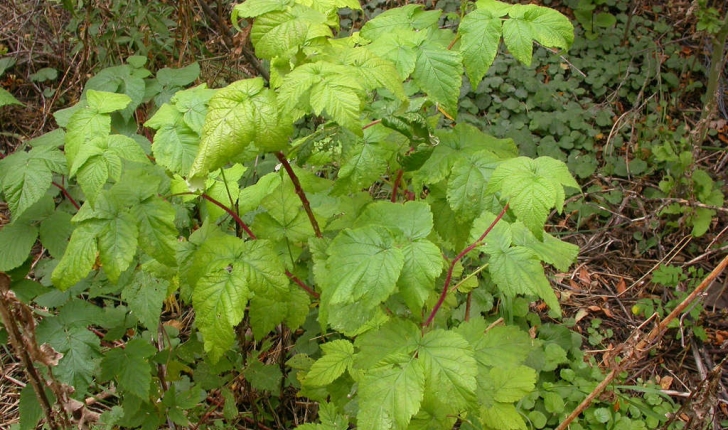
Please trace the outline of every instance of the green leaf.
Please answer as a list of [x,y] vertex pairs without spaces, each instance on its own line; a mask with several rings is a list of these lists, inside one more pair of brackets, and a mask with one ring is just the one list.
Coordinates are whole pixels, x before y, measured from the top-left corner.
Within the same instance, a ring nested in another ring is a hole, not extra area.
[[233,12],[233,22],[236,22],[238,16],[244,18],[251,18],[259,16],[269,12],[286,10],[288,6],[292,4],[292,0],[248,0],[240,4],[235,5]]
[[324,386],[328,385],[344,373],[347,369],[351,369],[354,359],[354,347],[349,341],[341,339],[325,343],[321,345],[324,355],[314,363],[306,375],[304,383],[311,386]]
[[[120,113],[124,121],[129,122],[138,106],[143,102],[146,89],[146,84],[143,78],[148,76],[149,72],[135,68],[129,65],[122,65],[103,69],[94,76],[90,78],[86,84],[85,97],[90,90],[101,91],[111,93],[119,93],[128,96],[131,101]],[[116,99],[110,106],[102,109],[107,112],[114,112],[122,99],[117,96],[110,96]]]
[[44,415],[42,407],[35,392],[34,386],[28,383],[20,392],[20,396],[18,404],[18,410],[20,417],[19,430],[33,430],[37,428],[39,422]]
[[132,282],[124,286],[120,297],[127,302],[131,311],[145,327],[151,330],[156,330],[158,326],[163,302],[167,295],[167,291],[169,287],[169,281],[157,277],[144,271],[137,271]]
[[405,243],[401,248],[404,259],[404,263],[401,274],[397,282],[397,286],[400,294],[414,315],[420,311],[425,302],[435,288],[435,281],[442,271],[444,262],[440,249],[430,241],[424,239]]
[[342,163],[338,173],[338,180],[335,182],[333,194],[342,194],[359,190],[368,187],[382,175],[386,172],[387,166],[387,162],[391,156],[391,151],[386,146],[376,143],[365,143],[356,146],[350,153],[346,154],[346,159]]
[[412,22],[416,12],[420,11],[423,6],[410,4],[402,7],[393,8],[385,11],[368,21],[361,29],[361,37],[371,41],[375,41],[399,30],[411,30],[413,27]]
[[175,225],[176,209],[169,203],[156,195],[131,207],[131,215],[137,220],[139,228],[139,245],[142,250],[160,262],[173,267],[177,265],[176,257],[177,239],[179,234]]
[[389,32],[373,40],[371,44],[366,46],[365,49],[369,49],[381,58],[391,61],[395,66],[399,75],[403,79],[407,79],[415,69],[420,44],[427,38],[425,32],[417,32],[410,29],[400,30]]
[[471,407],[475,404],[476,376],[478,372],[477,365],[472,348],[464,338],[455,332],[438,329],[426,334],[419,342],[418,355],[424,364],[428,388],[435,391],[436,397],[442,402],[462,410]]
[[493,280],[501,291],[506,295],[512,297],[518,294],[533,294],[543,299],[550,308],[560,315],[560,308],[556,297],[544,273],[544,269],[535,253],[529,249],[521,246],[514,246],[491,254],[489,269]]
[[515,326],[497,326],[486,331],[486,323],[481,317],[462,324],[458,327],[457,332],[464,336],[473,346],[475,353],[475,357],[480,366],[502,369],[518,365],[524,362],[534,347],[534,341],[529,337],[528,333]]
[[540,259],[552,265],[562,272],[567,271],[570,266],[574,263],[579,252],[579,247],[570,243],[561,240],[547,233],[543,234],[543,241],[539,241],[521,222],[516,222],[510,227],[513,234],[513,244],[523,246],[533,250]]
[[693,214],[690,219],[693,225],[691,233],[694,237],[699,237],[703,235],[707,232],[710,227],[712,220],[716,213],[714,210],[706,208],[696,208]]
[[401,231],[408,240],[414,240],[426,238],[432,230],[433,224],[433,219],[429,205],[423,202],[407,202],[404,204],[393,203],[385,201],[378,201],[368,205],[357,219],[354,226],[357,227],[363,227],[369,225],[378,225],[392,229],[393,228]]
[[264,14],[256,19],[250,33],[251,40],[255,48],[256,55],[260,58],[266,59],[293,54],[307,42],[319,37],[332,37],[331,29],[326,25],[327,17],[322,13],[310,8],[297,4],[295,4],[285,10],[274,11]]
[[162,125],[155,134],[152,149],[154,155],[157,163],[174,173],[181,175],[186,175],[190,170],[192,166],[199,149],[200,137],[184,123],[181,114],[180,117],[175,123]]
[[517,402],[534,390],[537,377],[536,371],[529,367],[521,365],[505,368],[491,368],[487,374],[480,374],[478,380],[481,390],[485,390],[486,394],[494,399],[498,402],[509,403]]
[[376,330],[371,330],[356,338],[355,344],[359,348],[359,352],[355,358],[355,363],[354,367],[358,369],[368,369],[379,365],[390,357],[394,356],[412,354],[416,349],[421,336],[419,327],[410,321],[404,320],[392,320]]
[[73,232],[65,253],[59,263],[53,271],[52,276],[53,284],[61,290],[64,291],[74,285],[87,276],[89,272],[95,263],[98,250],[96,238],[96,229],[84,228],[84,226],[79,226]]
[[434,102],[439,103],[446,112],[454,118],[457,113],[457,104],[460,93],[463,71],[462,58],[459,52],[453,51],[432,42],[425,41],[420,48],[412,76],[415,82]]
[[124,348],[115,348],[111,349],[105,353],[100,365],[101,370],[99,378],[103,382],[116,379],[121,389],[138,397],[145,400],[149,397],[150,387],[152,380],[151,369],[148,358],[158,351],[148,342],[142,339],[137,338],[127,342]]
[[262,295],[257,295],[253,296],[250,302],[250,308],[249,313],[250,323],[255,339],[261,340],[277,326],[285,320],[289,328],[294,330],[303,324],[309,312],[310,299],[307,293],[296,286],[290,285],[288,293],[284,294],[284,298],[270,297]]
[[18,218],[29,208],[43,197],[52,184],[52,171],[65,170],[65,166],[60,151],[54,148],[35,148],[28,152],[17,151],[0,161],[0,185],[13,217]]
[[131,102],[131,98],[125,94],[118,94],[110,92],[96,91],[89,89],[86,93],[87,102],[89,107],[99,113],[104,114],[122,110]]
[[9,92],[3,88],[0,88],[0,107],[8,105],[18,105],[23,106],[25,105],[18,100]]
[[202,134],[205,118],[208,108],[209,101],[216,92],[214,89],[208,89],[206,84],[202,84],[186,90],[176,92],[171,100],[177,110],[183,114],[185,124],[198,135]]
[[574,40],[574,31],[573,26],[568,18],[554,9],[533,5],[524,5],[525,11],[522,18],[531,23],[531,30],[533,33],[533,37],[538,43],[547,47],[553,47],[568,50],[571,46]]
[[162,86],[169,87],[182,87],[190,84],[194,82],[200,74],[200,68],[199,63],[194,62],[185,67],[179,68],[172,68],[166,67],[159,70],[156,75],[156,79]]
[[141,146],[133,139],[127,136],[116,134],[108,136],[108,151],[116,155],[121,158],[134,162],[145,164],[150,164],[150,162]]
[[0,243],[3,243],[0,247],[0,272],[7,272],[22,265],[30,256],[31,249],[35,243],[38,236],[38,228],[27,223],[15,222],[4,226],[0,231]]
[[346,49],[336,53],[339,62],[344,65],[350,66],[350,70],[354,73],[358,81],[365,90],[373,90],[379,88],[386,88],[401,100],[407,99],[404,89],[401,78],[394,64],[377,56],[371,51],[365,48],[361,48]]
[[127,269],[136,254],[139,229],[132,214],[122,212],[116,214],[112,218],[106,219],[97,236],[98,237],[99,259],[105,272],[110,280],[115,283],[123,271]]
[[338,234],[327,250],[329,257],[327,264],[331,273],[336,273],[336,282],[326,287],[325,294],[329,295],[331,305],[357,303],[362,306],[371,308],[386,300],[394,291],[396,283],[402,269],[404,260],[401,251],[395,245],[391,233],[385,229],[377,226],[368,226],[362,228],[345,230]]
[[283,375],[279,365],[275,364],[270,365],[266,365],[257,360],[253,360],[243,372],[247,381],[249,381],[252,387],[257,390],[266,391],[270,392],[272,396],[277,396],[280,394],[281,382]]
[[40,241],[44,247],[48,250],[52,257],[59,259],[62,258],[73,230],[71,222],[72,215],[66,212],[56,210],[53,214],[41,222],[39,232]]
[[512,403],[503,403],[497,402],[490,406],[482,406],[480,409],[482,422],[487,423],[488,427],[501,430],[526,430],[527,428],[525,423],[521,415]]
[[472,219],[480,215],[489,205],[491,200],[487,198],[486,191],[491,176],[496,168],[502,162],[489,151],[481,151],[458,158],[453,165],[452,173],[448,182],[447,199],[452,209],[464,219]]
[[210,99],[208,112],[201,139],[200,151],[194,161],[189,174],[190,178],[204,178],[211,171],[223,166],[253,143],[260,149],[271,150],[278,150],[285,147],[292,127],[290,120],[282,118],[276,104],[276,95],[272,90],[264,88],[263,78],[255,78],[238,81],[219,91]]
[[111,119],[109,115],[100,113],[96,110],[89,107],[81,107],[73,113],[69,120],[65,137],[65,145],[64,149],[69,166],[73,166],[77,154],[84,144],[91,140],[98,139],[103,139],[110,134]]
[[[317,115],[325,113],[340,125],[361,136],[362,132],[359,116],[363,95],[363,88],[355,77],[355,68],[334,64],[323,61],[318,62],[305,64],[296,68],[284,77],[278,96],[279,108],[287,114],[294,114],[294,110],[298,109],[304,112],[311,110]],[[300,117],[300,113],[294,117]]]
[[[510,53],[519,61],[529,67],[532,60],[532,52],[534,35],[532,31],[532,27],[530,23],[522,19],[516,19],[511,14],[511,19],[503,21],[503,36],[504,42]],[[521,5],[514,5],[514,7]]]
[[412,417],[419,409],[424,395],[425,385],[425,370],[419,360],[414,360],[407,356],[399,357],[402,361],[367,372],[363,379],[359,383],[359,410],[357,416],[358,429],[367,430],[406,429]]
[[461,39],[460,49],[462,53],[464,65],[472,88],[476,88],[493,62],[498,51],[502,32],[502,20],[485,9],[478,9],[464,16],[458,29]]

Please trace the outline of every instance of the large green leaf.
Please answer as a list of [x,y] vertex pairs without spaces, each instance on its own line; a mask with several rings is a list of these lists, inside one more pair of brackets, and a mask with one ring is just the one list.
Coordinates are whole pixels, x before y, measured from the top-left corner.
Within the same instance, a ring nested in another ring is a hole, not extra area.
[[37,147],[28,152],[17,151],[0,160],[0,188],[4,194],[13,218],[18,218],[29,208],[43,197],[51,185],[54,173],[65,173],[66,165],[63,155],[56,147]]
[[531,24],[526,20],[514,18],[511,14],[511,19],[506,20],[503,24],[503,40],[510,53],[519,61],[527,66],[530,66],[532,59],[533,40],[534,36]]
[[514,296],[518,294],[532,294],[542,298],[553,311],[560,315],[560,307],[557,299],[544,273],[544,269],[535,253],[529,249],[519,245],[490,254],[489,269],[493,280],[501,291],[508,296]]
[[387,168],[387,162],[391,157],[392,153],[390,149],[383,144],[373,143],[365,143],[356,146],[351,152],[346,154],[346,158],[342,163],[338,173],[338,178],[334,186],[334,190],[333,194],[344,194],[368,187],[385,173]]
[[480,366],[487,368],[497,368],[502,369],[520,365],[524,362],[534,348],[537,341],[531,339],[528,333],[515,326],[498,326],[488,329],[485,320],[481,317],[477,317],[461,324],[456,330],[461,335],[471,344],[475,352],[475,358]]
[[6,272],[22,265],[30,256],[31,249],[35,243],[38,236],[38,228],[28,223],[16,222],[4,226],[0,231],[0,243],[3,243],[0,247],[0,272]]
[[142,250],[160,262],[170,266],[177,266],[175,255],[176,253],[178,232],[175,225],[176,209],[168,202],[157,196],[153,196],[138,204],[131,207],[131,213],[138,223],[139,229],[139,245]]
[[73,231],[65,253],[63,257],[52,273],[52,280],[55,286],[62,290],[66,290],[87,276],[93,266],[96,260],[98,250],[96,238],[96,234],[99,227],[91,223],[84,223]]
[[373,41],[377,40],[399,30],[409,30],[413,29],[413,22],[416,15],[421,12],[422,6],[411,4],[402,7],[394,8],[385,11],[368,21],[361,29],[361,37]]
[[354,359],[354,347],[349,341],[341,339],[325,343],[321,345],[324,355],[313,364],[306,375],[304,384],[312,386],[324,386],[328,385],[344,373],[347,369],[351,369]]
[[370,50],[361,47],[357,48],[345,49],[335,53],[339,62],[342,64],[350,66],[351,71],[356,75],[357,79],[364,89],[368,90],[372,90],[380,88],[385,88],[402,100],[406,99],[406,95],[403,87],[402,80],[393,62],[388,61],[377,56]]
[[251,18],[259,16],[269,12],[285,10],[288,6],[292,4],[293,0],[248,0],[240,4],[235,5],[233,12],[233,22],[236,22],[238,16],[245,18]]
[[454,118],[457,114],[457,105],[462,82],[463,67],[461,53],[449,50],[436,43],[425,41],[420,47],[412,77],[417,84],[433,101],[439,103],[448,114]]
[[485,74],[492,64],[498,51],[502,32],[502,20],[485,9],[478,9],[464,16],[458,29],[461,39],[460,49],[462,53],[464,65],[472,88],[477,88]]
[[97,236],[98,240],[99,255],[99,259],[102,264],[104,271],[112,282],[116,282],[123,271],[127,269],[136,254],[138,236],[139,230],[135,219],[130,213],[122,212],[109,219],[103,220],[105,221]]
[[394,238],[388,230],[377,226],[368,226],[352,230],[348,229],[341,232],[332,242],[327,251],[329,258],[327,264],[331,274],[335,273],[336,281],[331,283],[326,292],[330,297],[331,305],[357,303],[361,306],[372,308],[385,300],[394,292],[396,283],[402,269],[404,260],[401,250],[395,247]]
[[391,357],[405,354],[412,354],[417,348],[421,335],[419,327],[407,320],[392,320],[376,330],[371,330],[356,338],[355,343],[360,352],[356,355],[354,367],[357,369],[367,369],[381,365]]
[[321,37],[331,37],[332,33],[327,24],[327,16],[319,11],[297,4],[295,4],[285,10],[272,11],[259,16],[255,21],[251,30],[250,35],[258,57],[266,59],[293,54],[308,41]]
[[201,139],[200,151],[194,161],[189,174],[190,178],[202,180],[211,171],[223,166],[253,143],[260,149],[269,150],[278,150],[285,147],[292,125],[290,120],[282,118],[276,104],[276,96],[273,91],[264,87],[263,78],[255,78],[238,81],[219,91],[210,99],[208,112]]
[[423,239],[405,243],[401,248],[404,259],[404,263],[401,274],[397,282],[397,286],[400,294],[410,309],[414,314],[421,311],[422,307],[429,296],[434,291],[436,278],[441,274],[444,262],[440,249],[430,241]]
[[145,400],[148,398],[152,379],[151,371],[152,371],[148,358],[158,351],[147,341],[139,338],[136,338],[126,343],[125,348],[113,348],[105,353],[100,365],[101,372],[99,377],[102,382],[108,381],[112,379],[116,379],[121,389]]
[[250,308],[249,312],[250,324],[255,338],[261,340],[281,323],[285,321],[291,330],[295,330],[302,325],[309,313],[310,298],[308,294],[297,286],[289,285],[289,292],[282,297],[271,297],[264,295],[254,295],[250,301]]
[[[544,46],[560,48],[567,50],[570,48],[574,40],[574,31],[573,26],[568,18],[556,10],[550,8],[534,5],[514,5],[514,12],[524,8],[523,19],[531,24],[531,28],[534,40]],[[515,14],[511,12],[511,17]]]
[[408,29],[401,29],[388,32],[377,38],[369,45],[365,47],[384,59],[391,61],[395,66],[401,78],[407,79],[411,74],[414,71],[419,50],[419,46],[425,39],[427,35],[423,32],[419,32]]
[[359,410],[357,416],[358,429],[371,430],[406,429],[412,417],[419,409],[424,395],[425,385],[425,370],[419,360],[415,360],[406,355],[397,357],[398,361],[388,366],[368,371],[359,384]]
[[414,240],[426,238],[432,229],[433,225],[433,219],[429,205],[423,202],[407,202],[403,204],[384,201],[378,201],[368,205],[357,219],[355,223],[355,227],[361,227],[369,225],[378,225],[392,229],[400,230],[408,240]]
[[545,232],[542,241],[539,241],[521,222],[517,222],[512,225],[513,241],[514,244],[524,246],[534,251],[540,259],[552,265],[562,272],[566,272],[574,262],[579,252],[579,247],[570,243],[561,240]]
[[492,174],[501,161],[491,151],[481,151],[473,154],[461,157],[454,163],[448,185],[447,198],[452,209],[464,219],[472,219],[480,215],[489,205],[490,201],[486,193],[486,188]]
[[437,398],[442,402],[453,406],[459,409],[464,409],[474,406],[475,402],[476,378],[478,371],[473,349],[465,339],[455,332],[438,329],[427,333],[420,341],[418,351],[419,358],[423,361],[428,388],[434,391]]

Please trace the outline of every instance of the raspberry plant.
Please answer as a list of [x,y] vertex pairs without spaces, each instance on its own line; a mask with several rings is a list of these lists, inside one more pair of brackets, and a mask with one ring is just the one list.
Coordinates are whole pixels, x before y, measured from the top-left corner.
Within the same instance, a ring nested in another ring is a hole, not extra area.
[[[516,144],[455,120],[463,78],[476,88],[497,54],[501,40],[516,59],[530,65],[533,43],[568,50],[574,31],[567,18],[548,8],[483,0],[465,5],[458,29],[440,28],[441,12],[410,5],[383,12],[350,36],[337,38],[339,8],[360,9],[356,0],[248,0],[234,8],[233,21],[251,20],[250,36],[257,56],[270,64],[270,83],[258,78],[241,80],[219,89],[187,86],[199,75],[199,67],[160,71],[154,78],[137,56],[124,65],[106,69],[90,80],[79,103],[54,115],[61,128],[28,143],[30,148],[0,160],[0,183],[14,220],[0,232],[5,247],[0,250],[0,270],[10,271],[17,296],[57,310],[40,321],[36,340],[63,354],[46,375],[74,388],[68,396],[79,399],[112,380],[120,403],[97,419],[101,425],[154,428],[170,422],[186,426],[195,413],[207,390],[215,390],[225,402],[225,418],[237,419],[228,371],[241,370],[254,388],[274,393],[290,385],[320,404],[320,424],[302,424],[303,429],[391,429],[450,428],[459,421],[460,428],[518,429],[527,426],[515,405],[535,388],[539,366],[526,360],[542,343],[517,326],[498,325],[489,309],[495,295],[505,309],[520,295],[543,300],[556,317],[561,311],[544,271],[544,263],[566,271],[579,250],[543,231],[549,212],[562,209],[567,188],[579,189],[564,163],[548,157],[519,157]],[[285,381],[279,367],[259,360],[266,343],[241,357],[241,347],[283,328],[324,333],[321,347],[296,348],[287,361]],[[165,299],[193,305],[196,327],[187,341],[159,319]],[[155,131],[152,142],[139,132],[135,111],[146,101],[159,107],[143,126]],[[31,266],[29,256],[38,238],[50,255],[32,264],[39,283],[23,280]],[[93,325],[105,329],[104,344],[87,328]],[[104,308],[77,298],[81,296],[106,300]]]

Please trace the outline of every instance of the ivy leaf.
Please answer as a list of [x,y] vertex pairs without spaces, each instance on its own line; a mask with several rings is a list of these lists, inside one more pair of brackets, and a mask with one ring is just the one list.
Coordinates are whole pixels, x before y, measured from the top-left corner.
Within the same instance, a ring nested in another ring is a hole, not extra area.
[[124,286],[121,295],[122,300],[128,302],[131,311],[145,327],[151,330],[155,330],[158,325],[162,307],[169,285],[169,281],[157,277],[144,271],[138,271],[135,274],[132,282]]
[[[52,276],[53,284],[62,291],[64,291],[77,283],[88,275],[96,260],[98,250],[96,238],[96,231],[98,227],[91,223],[84,223],[73,231],[68,245],[64,254],[59,263],[53,271]],[[96,228],[87,228],[93,226]]]
[[176,210],[170,203],[157,196],[153,196],[131,207],[131,215],[137,220],[139,228],[139,245],[142,250],[160,262],[173,267],[177,265],[176,257],[177,239],[179,234],[175,225]]
[[467,14],[462,20],[457,32],[461,35],[461,42],[460,49],[462,53],[464,65],[472,88],[476,88],[493,62],[498,51],[502,32],[502,20],[486,9],[479,9]]
[[285,147],[292,125],[289,120],[282,118],[276,106],[276,95],[272,90],[264,88],[263,78],[255,78],[238,81],[216,92],[209,102],[209,108],[201,139],[200,151],[194,161],[189,174],[190,178],[204,178],[211,171],[223,166],[253,143],[259,148],[267,150],[277,150]]
[[427,386],[434,390],[437,398],[442,402],[453,406],[461,410],[471,407],[475,404],[476,377],[478,370],[472,347],[464,338],[455,332],[438,329],[428,333],[420,340],[418,351],[419,358],[423,361],[427,380]]
[[532,294],[542,298],[553,311],[560,315],[560,308],[556,297],[544,273],[544,269],[535,253],[529,249],[521,246],[515,246],[491,254],[489,269],[493,280],[501,291],[508,296],[512,297],[518,294]]
[[0,231],[0,241],[3,245],[0,248],[0,272],[7,272],[22,265],[30,256],[31,250],[37,239],[38,235],[38,228],[28,223],[18,222],[5,225]]
[[419,360],[414,360],[407,356],[402,356],[404,361],[369,371],[359,383],[359,410],[357,415],[358,429],[370,430],[406,429],[412,417],[419,409],[424,395],[425,385],[425,370]]
[[401,251],[395,247],[394,240],[390,232],[382,227],[374,226],[369,226],[353,230],[349,229],[343,231],[336,236],[327,250],[329,257],[327,264],[331,273],[336,273],[337,280],[326,292],[330,297],[331,305],[357,303],[365,307],[372,308],[387,299],[394,291],[396,283],[402,269],[404,260]]
[[347,369],[351,369],[354,359],[354,347],[349,341],[341,339],[325,343],[321,345],[324,355],[313,364],[306,375],[304,383],[315,387],[328,385],[342,375]]
[[445,111],[453,117],[457,115],[457,104],[460,92],[463,71],[462,58],[460,53],[445,48],[436,43],[425,41],[420,46],[415,68],[412,74],[415,83],[435,102],[440,104]]
[[124,348],[115,348],[111,349],[105,353],[100,365],[101,370],[99,378],[103,382],[113,379],[117,380],[120,388],[140,398],[145,400],[149,397],[150,385],[152,381],[151,370],[148,358],[157,352],[155,348],[145,340],[137,338],[128,342]]

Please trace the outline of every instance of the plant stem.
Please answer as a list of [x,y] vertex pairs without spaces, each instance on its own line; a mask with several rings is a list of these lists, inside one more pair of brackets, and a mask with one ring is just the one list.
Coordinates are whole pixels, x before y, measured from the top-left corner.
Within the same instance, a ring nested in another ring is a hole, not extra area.
[[316,219],[311,209],[310,204],[302,188],[299,180],[283,152],[280,151],[276,153],[276,158],[280,161],[286,171],[294,186],[295,191],[302,203],[305,211],[307,214],[315,234],[318,239],[323,237]]
[[397,193],[398,187],[402,179],[403,173],[403,169],[399,169],[397,176],[393,185],[391,200],[392,203],[396,203],[397,199]]
[[76,210],[80,210],[80,206],[70,195],[66,189],[62,185],[57,183],[53,180],[52,185],[53,185],[60,189],[62,193],[76,209]]
[[[257,238],[244,221],[240,218],[238,214],[231,209],[207,194],[204,193],[199,196],[209,201],[222,209],[230,215],[236,222],[246,233],[250,238],[255,240]],[[192,193],[181,193],[184,194],[194,194]]]
[[509,206],[508,202],[494,220],[478,239],[472,243],[457,255],[451,262],[446,277],[443,289],[438,300],[425,323],[424,322],[423,327],[427,327],[431,324],[439,309],[443,303],[447,295],[449,286],[452,280],[452,277],[455,266],[461,259],[480,244],[505,214]]

